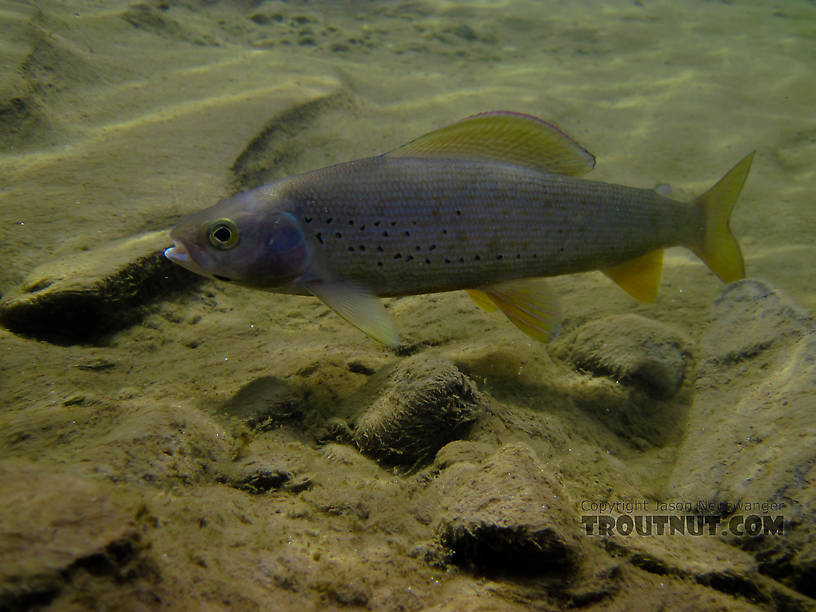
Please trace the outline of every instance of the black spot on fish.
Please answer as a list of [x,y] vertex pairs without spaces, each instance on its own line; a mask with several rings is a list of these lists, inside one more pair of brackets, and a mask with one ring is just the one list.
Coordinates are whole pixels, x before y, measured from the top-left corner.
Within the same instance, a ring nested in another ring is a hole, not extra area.
[[532,256],[533,259],[536,259],[537,258],[537,254],[534,253]]
[[304,222],[308,224],[309,223],[311,223],[312,219],[312,217],[304,217]]
[[451,263],[451,260],[449,258],[445,257],[444,260],[445,263],[447,264]]
[[366,227],[364,223],[363,225],[361,225],[359,229],[360,231],[364,231]]
[[396,221],[392,221],[390,224],[392,227],[396,226],[397,222]]
[[429,247],[430,252],[431,251],[432,251],[436,249],[436,245],[434,244]]
[[374,226],[377,227],[379,227],[381,223],[378,219],[377,221],[374,222]]
[[410,232],[406,230],[404,233],[405,236],[408,237],[410,236]]
[[411,261],[415,258],[411,255],[407,255],[405,260],[407,261]]
[[480,257],[477,253],[474,257],[475,262],[476,261],[480,261],[481,258]]
[[338,239],[342,238],[342,234],[340,232],[336,232],[336,234],[335,234]]
[[382,233],[383,237],[388,237],[389,235],[387,231],[385,231]]
[[382,261],[378,261],[377,264],[378,267],[382,267],[383,266],[383,262]]
[[447,230],[446,229],[442,229],[442,234],[445,235],[447,234]]
[[351,220],[349,220],[349,225],[352,226],[354,225],[354,220],[349,219]]
[[331,224],[334,218],[330,217],[325,220],[326,225],[327,224]]
[[400,253],[396,253],[394,256],[394,259],[400,259],[402,257]]
[[430,264],[431,263],[430,259],[426,258],[425,261],[426,264]]
[[418,244],[415,248],[416,251],[421,251],[421,246],[419,245]]
[[320,244],[324,244],[324,243],[321,232],[318,232],[315,236],[319,242]]
[[350,252],[354,252],[355,248],[353,246],[349,246],[348,249]]
[[497,256],[497,260],[502,260],[503,258],[504,257],[500,254],[498,255]]
[[366,249],[364,245],[361,245],[358,247],[360,251],[365,252]]
[[521,258],[521,255],[517,253],[516,256],[516,258],[517,260]]
[[417,221],[416,220],[412,220],[412,225],[415,225],[413,226],[417,225]]
[[464,263],[464,261],[465,261],[463,257],[460,257],[459,259],[459,263]]
[[461,216],[461,210],[456,210],[456,214],[457,216]]
[[378,252],[383,252],[384,250],[382,246],[378,246],[377,249]]

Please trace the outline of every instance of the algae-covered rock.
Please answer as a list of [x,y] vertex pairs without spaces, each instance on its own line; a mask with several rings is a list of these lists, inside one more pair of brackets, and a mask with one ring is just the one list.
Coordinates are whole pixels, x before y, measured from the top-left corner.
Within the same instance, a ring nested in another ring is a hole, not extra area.
[[308,391],[283,380],[270,376],[264,376],[250,382],[243,387],[220,407],[220,412],[244,422],[247,426],[260,431],[265,431],[279,427],[287,423],[299,422],[303,419]]
[[116,500],[110,488],[72,474],[62,469],[25,463],[6,461],[0,465],[0,594],[0,610],[21,610],[46,605],[51,602],[77,573],[87,570],[96,575],[110,575],[120,580],[131,579],[126,566],[138,563],[141,547],[134,511]]
[[439,469],[445,469],[456,463],[478,463],[490,455],[494,448],[483,442],[476,442],[464,440],[455,440],[442,447],[436,454],[433,465]]
[[701,363],[697,377],[694,401],[689,410],[689,425],[667,491],[672,497],[702,502],[707,513],[784,517],[785,533],[736,541],[756,552],[762,571],[812,597],[816,596],[816,546],[811,536],[816,528],[816,460],[816,338],[812,316],[762,282],[750,280],[729,285],[714,304],[711,321],[701,341]]
[[[766,350],[777,348],[808,333],[816,333],[816,323],[812,315],[790,300],[782,296],[768,284],[755,280],[747,279],[727,286],[713,304],[711,322],[701,340],[701,357],[721,363],[737,363],[753,357]],[[703,363],[703,370],[711,365]]]
[[632,314],[607,317],[587,323],[552,344],[553,354],[569,361],[577,368],[602,376],[610,376],[626,384],[631,384],[641,388],[657,398],[665,399],[674,396],[681,388],[690,360],[688,341],[680,331],[668,325]]
[[481,399],[474,383],[453,364],[435,356],[417,355],[401,362],[391,370],[374,377],[358,396],[358,401],[373,398],[362,414],[358,417],[353,439],[360,451],[386,463],[411,464],[429,459],[442,446],[453,439],[479,416]]
[[578,538],[579,523],[559,480],[538,462],[532,450],[524,444],[507,445],[485,461],[478,469],[470,473],[443,502],[444,511],[437,529],[439,540],[452,554],[452,560],[457,564],[502,573],[536,574],[567,571],[575,567],[581,557],[581,547]]
[[62,344],[94,342],[104,335],[122,328],[138,320],[142,305],[169,290],[188,286],[197,281],[194,275],[171,263],[163,255],[163,249],[172,243],[164,230],[120,240],[75,255],[46,262],[34,269],[18,289],[4,296],[0,303],[0,322],[14,332]]

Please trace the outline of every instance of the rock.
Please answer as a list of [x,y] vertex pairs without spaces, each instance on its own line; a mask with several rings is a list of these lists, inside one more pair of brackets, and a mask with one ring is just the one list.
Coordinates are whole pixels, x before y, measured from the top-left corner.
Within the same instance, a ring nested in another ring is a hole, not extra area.
[[456,463],[464,462],[471,463],[478,463],[490,455],[493,450],[488,444],[481,442],[477,442],[462,440],[455,440],[442,447],[437,453],[434,462],[434,466],[439,469],[445,469]]
[[[451,363],[436,357],[422,354],[404,360],[388,371],[374,376],[352,402],[362,400],[368,407],[357,419],[353,439],[360,451],[382,462],[396,464],[413,464],[427,460],[442,446],[453,439],[477,418],[480,411],[480,396],[474,383]],[[373,398],[367,403],[364,398]]]
[[[759,281],[748,279],[728,285],[715,301],[712,308],[712,319],[701,341],[702,358],[722,363],[736,363],[752,357],[781,343],[787,343],[806,334],[816,332],[816,324],[812,316],[797,305],[779,295],[773,288]],[[703,362],[703,369],[712,366]]]
[[125,567],[140,563],[141,547],[134,511],[128,509],[115,499],[110,488],[57,468],[7,461],[0,464],[0,548],[0,609],[9,610],[37,608],[48,605],[77,573],[86,570],[95,575],[110,575],[119,580],[130,579]]
[[672,497],[703,502],[707,514],[784,517],[784,537],[768,535],[752,538],[730,536],[733,542],[754,551],[763,571],[812,598],[816,595],[816,544],[811,537],[816,529],[816,448],[816,338],[812,317],[761,282],[750,280],[729,285],[714,304],[711,321],[701,341],[701,362],[695,385],[695,397],[688,416],[689,429],[679,449],[678,456],[668,487]]
[[231,398],[222,405],[219,411],[243,422],[251,428],[261,431],[267,431],[289,423],[300,422],[303,418],[309,391],[272,376],[264,376],[250,382],[243,387]]
[[137,321],[142,313],[141,306],[168,291],[189,286],[199,281],[194,275],[167,260],[162,251],[172,243],[164,230],[117,241],[65,258],[50,261],[35,268],[17,290],[6,295],[0,301],[0,322],[14,332],[59,344],[94,343],[104,335],[123,328]]
[[532,450],[522,443],[503,447],[489,458],[458,487],[443,503],[444,510],[437,529],[439,540],[449,550],[454,563],[484,571],[514,574],[536,574],[568,571],[576,566],[581,556],[581,548],[578,538],[579,522],[561,485],[555,477],[539,464]]
[[221,423],[196,408],[182,405],[170,405],[136,399],[117,405],[121,415],[102,439],[82,451],[81,459],[101,466],[99,471],[108,474],[118,482],[152,483],[164,486],[171,484],[213,483],[222,481],[223,466],[229,466],[236,451],[236,443]]
[[638,315],[628,314],[607,317],[587,323],[553,343],[551,349],[553,354],[572,363],[577,369],[589,371],[598,376],[609,376],[622,383],[634,385],[657,398],[666,399],[675,395],[681,388],[690,359],[688,341],[681,332],[670,326]]
[[262,129],[248,144],[232,165],[233,192],[243,191],[287,175],[287,164],[301,156],[303,144],[299,144],[302,138],[302,134],[315,127],[318,118],[328,115],[338,109],[349,107],[352,103],[349,93],[338,86],[333,92],[315,95],[309,100],[295,104],[273,116]]

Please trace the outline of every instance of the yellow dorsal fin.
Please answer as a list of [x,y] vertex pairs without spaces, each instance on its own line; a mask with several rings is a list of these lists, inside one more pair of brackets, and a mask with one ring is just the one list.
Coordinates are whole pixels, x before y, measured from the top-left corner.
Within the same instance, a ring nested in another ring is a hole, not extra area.
[[487,312],[493,312],[497,310],[497,307],[487,294],[486,295],[483,291],[472,289],[465,290],[476,305],[483,310]]
[[663,250],[659,249],[645,254],[636,258],[602,270],[606,275],[634,298],[640,301],[650,302],[655,300],[657,295],[662,272]]
[[595,157],[555,126],[530,115],[506,111],[492,111],[472,116],[424,135],[386,154],[391,157],[450,157],[499,161],[527,167],[547,172],[576,176],[580,176],[592,170],[595,164]]
[[479,293],[496,305],[510,320],[515,325],[526,334],[539,341],[546,342],[556,336],[560,328],[561,314],[557,298],[543,279],[522,279],[499,283],[485,287]]

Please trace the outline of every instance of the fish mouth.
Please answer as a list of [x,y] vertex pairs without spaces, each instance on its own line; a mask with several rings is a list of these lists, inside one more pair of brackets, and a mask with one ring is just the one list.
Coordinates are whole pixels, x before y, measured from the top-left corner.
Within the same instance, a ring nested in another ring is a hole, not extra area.
[[[205,276],[211,276],[202,267],[185,244],[179,240],[175,240],[173,246],[164,250],[164,256],[171,261],[195,273]],[[200,250],[193,247],[196,255],[201,256]]]
[[182,243],[174,241],[174,245],[164,250],[164,256],[175,263],[184,267],[188,267],[191,261],[190,254]]

